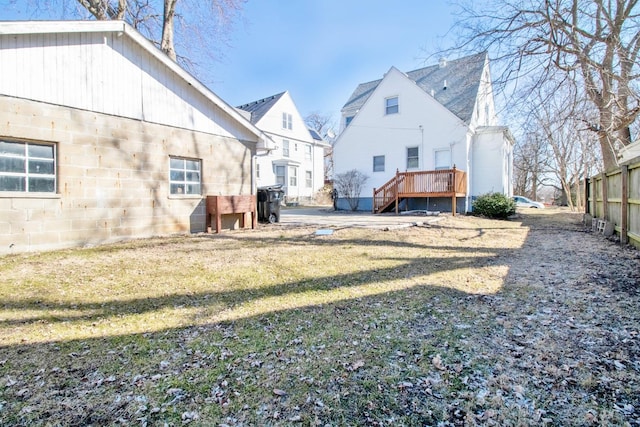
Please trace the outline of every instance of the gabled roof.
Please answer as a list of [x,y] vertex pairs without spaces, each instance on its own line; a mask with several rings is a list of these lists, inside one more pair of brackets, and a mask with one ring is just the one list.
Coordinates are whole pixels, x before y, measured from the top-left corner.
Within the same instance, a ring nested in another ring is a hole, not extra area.
[[188,84],[193,87],[209,101],[223,112],[227,114],[250,132],[259,138],[258,147],[268,144],[269,138],[251,123],[239,112],[223,100],[178,64],[161,51],[150,41],[143,36],[135,29],[124,21],[112,20],[105,21],[0,21],[0,35],[75,33],[93,33],[100,32],[115,33],[119,37],[123,36],[127,37],[176,74]]
[[[481,53],[411,71],[405,74],[422,89],[429,94],[458,117],[467,123],[471,120],[487,55],[486,51]],[[382,79],[359,84],[341,110],[346,113],[351,112],[356,113],[383,80]]]
[[281,93],[264,98],[245,104],[235,107],[241,110],[251,113],[251,118],[250,120],[252,124],[256,124],[272,107],[286,92],[281,92]]

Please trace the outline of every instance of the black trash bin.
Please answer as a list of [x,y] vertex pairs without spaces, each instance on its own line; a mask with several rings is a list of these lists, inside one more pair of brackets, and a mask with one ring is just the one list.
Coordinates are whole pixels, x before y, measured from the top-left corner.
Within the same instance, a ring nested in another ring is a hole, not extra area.
[[262,222],[267,222],[272,223],[279,222],[280,218],[280,207],[284,192],[281,183],[277,185],[259,187],[257,193],[257,204],[258,220]]

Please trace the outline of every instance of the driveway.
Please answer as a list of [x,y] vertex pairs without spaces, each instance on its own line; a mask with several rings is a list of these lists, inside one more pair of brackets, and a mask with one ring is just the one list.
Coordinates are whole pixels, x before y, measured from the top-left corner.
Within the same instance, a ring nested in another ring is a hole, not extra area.
[[280,224],[284,225],[309,226],[316,226],[326,228],[346,228],[350,227],[367,228],[371,228],[384,230],[407,227],[418,225],[422,225],[436,222],[444,218],[444,216],[427,216],[416,211],[412,214],[409,213],[397,215],[393,213],[373,214],[369,212],[335,211],[329,207],[307,207],[303,208],[285,208],[281,209],[281,213]]

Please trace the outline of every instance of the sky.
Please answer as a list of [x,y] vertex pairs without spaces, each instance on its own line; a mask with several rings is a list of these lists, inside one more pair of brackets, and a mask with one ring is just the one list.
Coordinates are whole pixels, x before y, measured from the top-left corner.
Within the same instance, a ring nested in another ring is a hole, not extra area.
[[[233,107],[288,90],[303,117],[313,112],[331,116],[338,122],[341,108],[359,83],[379,79],[393,66],[402,71],[409,71],[437,63],[437,58],[426,59],[436,48],[448,43],[446,35],[454,20],[453,9],[446,0],[399,0],[392,2],[385,0],[248,0],[234,25],[227,44],[220,49],[223,57],[198,73],[198,78],[214,92]],[[27,3],[32,0],[0,0],[0,20],[29,19]],[[37,15],[38,19],[51,18]]]

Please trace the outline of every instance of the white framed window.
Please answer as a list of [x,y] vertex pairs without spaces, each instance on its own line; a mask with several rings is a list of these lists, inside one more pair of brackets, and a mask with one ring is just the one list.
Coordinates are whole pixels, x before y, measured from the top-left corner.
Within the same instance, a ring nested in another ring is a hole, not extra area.
[[170,157],[169,172],[170,194],[175,195],[197,195],[201,194],[201,160],[177,157]]
[[385,157],[384,155],[380,155],[378,156],[373,156],[373,172],[383,172],[385,169]]
[[408,147],[407,150],[407,169],[415,169],[419,168],[419,147]]
[[290,155],[290,144],[289,140],[282,140],[282,152],[284,157],[289,157]]
[[258,163],[256,163],[256,178],[260,178],[260,164]]
[[6,191],[32,193],[56,193],[56,146],[52,144],[46,144],[7,140],[0,140],[0,191]]
[[304,147],[305,155],[305,159],[308,160],[312,160],[312,146],[308,144],[305,144]]
[[277,165],[275,166],[274,167],[274,171],[276,178],[276,184],[285,185],[285,166]]
[[312,171],[305,171],[305,182],[306,188],[312,188],[313,184],[313,180]]
[[282,125],[283,129],[287,129],[292,130],[292,115],[285,112],[283,112],[282,115]]
[[451,150],[447,148],[448,149],[438,149],[434,151],[434,160],[435,170],[451,169]]
[[289,166],[289,186],[294,187],[298,186],[297,185],[297,178],[298,168],[293,166]]
[[395,97],[386,98],[385,101],[385,113],[386,115],[395,114],[399,112],[399,108],[398,97],[397,96]]

